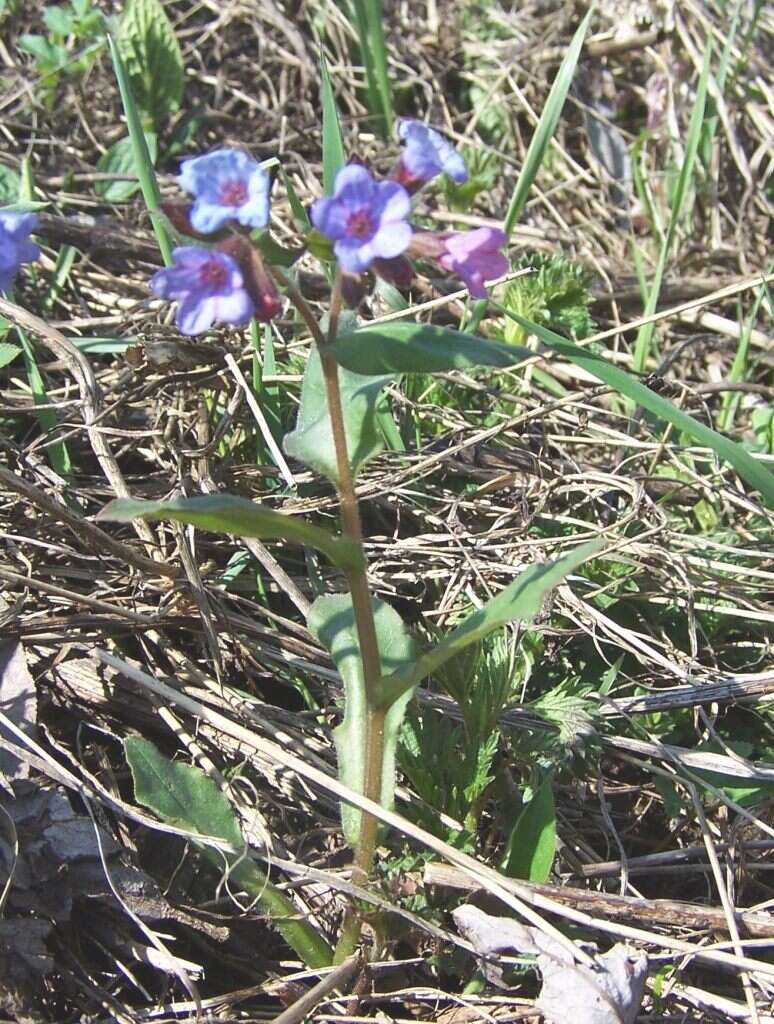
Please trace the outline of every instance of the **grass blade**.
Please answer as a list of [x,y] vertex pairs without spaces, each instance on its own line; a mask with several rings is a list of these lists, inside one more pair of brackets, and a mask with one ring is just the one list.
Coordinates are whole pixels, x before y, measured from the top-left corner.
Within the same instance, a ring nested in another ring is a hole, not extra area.
[[381,120],[381,135],[388,140],[392,131],[394,116],[388,70],[386,48],[383,27],[381,0],[353,0],[353,6],[356,18],[360,52],[366,75],[370,113]]
[[131,140],[136,170],[145,204],[148,211],[164,264],[168,266],[172,263],[172,245],[160,207],[160,195],[151,158],[148,149],[139,111],[133,95],[127,72],[112,36],[108,35],[108,42],[127,123],[128,134]]
[[321,79],[322,136],[323,162],[323,183],[325,194],[332,194],[336,175],[346,162],[345,153],[338,112],[326,61],[322,51],[320,55]]
[[[697,93],[689,127],[683,163],[674,193],[669,223],[661,247],[658,260],[643,316],[650,317],[655,311],[657,305],[667,260],[672,246],[693,172],[703,130],[712,47],[708,43],[697,89]],[[655,323],[651,321],[640,328],[636,339],[633,361],[633,370],[639,374],[643,371],[649,358]]]
[[751,456],[745,448],[696,420],[669,401],[651,390],[632,375],[608,362],[604,358],[574,344],[542,326],[510,312],[498,304],[494,304],[503,315],[513,319],[555,351],[592,374],[608,386],[691,437],[701,445],[710,449],[721,459],[730,464],[747,483],[758,490],[767,504],[774,509],[774,475]]
[[575,71],[583,44],[594,9],[593,5],[577,30],[566,53],[552,86],[534,134],[531,141],[503,223],[503,230],[510,236],[525,206],[529,192],[534,182],[558,123]]

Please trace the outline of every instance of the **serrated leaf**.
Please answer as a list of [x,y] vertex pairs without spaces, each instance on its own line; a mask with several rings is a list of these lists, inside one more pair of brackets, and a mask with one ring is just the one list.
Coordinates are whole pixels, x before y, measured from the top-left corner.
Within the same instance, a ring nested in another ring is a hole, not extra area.
[[[141,188],[137,172],[133,143],[129,136],[125,136],[112,145],[100,158],[97,163],[97,170],[102,173],[131,176],[137,179],[133,181],[98,181],[95,185],[95,191],[99,197],[110,203],[119,203],[127,200]],[[145,141],[151,161],[154,165],[157,157],[157,135],[152,132],[145,132]]]
[[[283,446],[287,455],[298,460],[334,482],[338,482],[338,473],[333,435],[321,362],[318,351],[314,349],[310,353],[304,376],[296,428],[285,437]],[[347,448],[352,473],[355,477],[365,463],[383,449],[382,437],[377,425],[376,406],[381,388],[392,378],[388,375],[376,376],[359,375],[339,366],[338,371]]]
[[443,327],[419,323],[398,322],[362,327],[355,331],[341,334],[331,346],[331,350],[338,362],[347,369],[362,374],[430,373],[481,366],[510,367],[522,359],[534,356],[530,351]]
[[11,363],[22,351],[21,347],[7,342],[0,342],[0,369]]
[[537,789],[530,800],[521,812],[511,832],[500,869],[508,876],[542,884],[549,879],[556,851],[556,818],[552,777],[548,776]]
[[334,535],[301,519],[271,510],[245,498],[220,494],[160,501],[148,501],[122,498],[113,500],[96,516],[99,521],[128,522],[138,517],[147,521],[170,520],[186,523],[211,531],[264,539],[282,539],[315,548],[324,554],[335,564],[345,570],[361,567],[362,557],[357,546],[349,540]]
[[[366,698],[362,662],[351,597],[343,594],[322,596],[314,602],[307,616],[307,626],[330,653],[341,674],[344,685],[344,719],[334,732],[339,764],[339,778],[346,785],[360,794],[364,793],[366,717]],[[397,612],[389,605],[377,599],[372,599],[382,673],[391,673],[412,663],[416,653],[415,642]],[[408,690],[390,708],[385,717],[382,785],[380,803],[390,809],[394,804],[395,756],[398,734],[413,690]],[[360,810],[343,803],[342,816],[344,835],[350,846],[357,846],[360,826]]]
[[498,594],[470,616],[441,642],[419,657],[415,663],[383,679],[385,707],[407,687],[412,688],[470,645],[478,642],[494,630],[512,621],[530,622],[537,615],[547,594],[571,572],[600,549],[601,541],[593,541],[576,548],[558,559],[531,566]]
[[116,42],[119,53],[126,67],[133,93],[138,103],[159,129],[169,116],[181,106],[184,87],[184,68],[182,56],[173,28],[159,0],[128,0],[121,22]]
[[201,852],[221,872],[225,864],[229,865],[231,882],[244,889],[257,901],[272,923],[293,949],[313,968],[329,966],[332,960],[332,952],[323,938],[303,919],[298,919],[297,908],[283,892],[275,887],[253,862],[241,854],[245,845],[240,826],[231,804],[215,782],[198,767],[171,761],[159,752],[152,743],[140,737],[128,737],[124,743],[125,755],[132,774],[136,800],[167,823],[197,834],[224,840],[237,849],[235,853],[220,852],[205,844],[200,845]]

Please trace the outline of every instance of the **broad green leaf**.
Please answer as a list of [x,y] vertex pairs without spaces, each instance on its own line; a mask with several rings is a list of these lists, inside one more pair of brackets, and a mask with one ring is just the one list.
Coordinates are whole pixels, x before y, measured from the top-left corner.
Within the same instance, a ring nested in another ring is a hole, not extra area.
[[[332,429],[328,408],[325,385],[319,354],[315,348],[310,354],[305,371],[296,428],[285,437],[283,448],[287,455],[305,464],[334,482],[339,480]],[[375,409],[381,388],[390,380],[390,376],[362,376],[340,366],[338,371],[348,455],[354,477],[365,463],[383,449],[383,444],[377,421]]]
[[124,742],[125,755],[131,771],[137,801],[166,823],[200,835],[224,840],[237,849],[235,853],[222,852],[205,843],[196,844],[201,852],[220,873],[228,865],[230,882],[246,890],[258,903],[283,937],[311,968],[329,966],[332,961],[332,952],[323,938],[299,916],[297,907],[283,892],[275,887],[253,861],[243,855],[244,841],[239,823],[231,804],[213,780],[197,767],[168,760],[151,742],[139,737],[129,737]]
[[108,34],[108,42],[115,73],[127,122],[128,133],[132,143],[135,164],[134,168],[139,179],[144,202],[148,211],[163,261],[168,267],[172,262],[172,245],[163,215],[160,209],[161,198],[140,115],[129,78],[116,42]]
[[43,19],[47,29],[53,35],[57,35],[65,39],[73,30],[74,21],[72,15],[59,5],[49,5],[43,13]]
[[[357,793],[364,794],[365,746],[367,715],[365,686],[360,649],[351,598],[345,594],[320,596],[313,604],[307,616],[308,627],[330,653],[342,677],[344,688],[344,719],[334,732],[339,764],[339,779]],[[390,673],[411,665],[416,654],[414,641],[397,612],[389,605],[377,599],[372,599],[382,673]],[[398,734],[413,688],[408,688],[390,708],[385,717],[382,785],[380,803],[389,810],[394,804],[395,756]],[[342,804],[342,817],[344,835],[350,846],[355,847],[358,841],[361,811],[347,804]]]
[[[98,181],[95,185],[95,193],[107,202],[118,203],[126,201],[140,189],[140,183],[137,174],[133,142],[129,136],[125,136],[112,145],[100,158],[97,163],[97,170],[103,173],[121,175],[136,178],[132,181]],[[151,163],[155,164],[157,156],[157,135],[152,132],[145,132],[145,142]]]
[[481,366],[510,367],[522,359],[533,357],[534,353],[519,347],[489,340],[451,329],[422,323],[396,322],[362,327],[353,332],[340,335],[330,348],[339,363],[348,370],[365,375],[407,373],[430,373]]
[[11,363],[22,351],[21,347],[7,342],[0,342],[0,369]]
[[210,531],[264,539],[282,539],[316,548],[343,570],[361,567],[361,555],[357,546],[347,539],[335,536],[303,520],[268,509],[248,499],[235,496],[218,494],[160,501],[147,501],[124,498],[112,500],[96,517],[102,521],[128,522],[138,517],[147,521],[172,520],[193,525]]
[[500,868],[507,876],[542,884],[548,881],[556,852],[556,818],[552,778],[550,774],[539,786],[520,814],[511,832]]
[[407,689],[414,687],[471,644],[477,643],[494,630],[514,621],[529,622],[537,615],[547,594],[571,572],[599,550],[602,545],[602,541],[593,541],[572,550],[558,559],[531,566],[481,608],[472,614],[440,643],[420,656],[415,663],[383,678],[383,705],[387,706]]
[[322,135],[323,165],[323,187],[326,195],[332,194],[336,175],[345,164],[346,159],[338,112],[325,57],[320,53],[321,79]]
[[588,371],[600,380],[658,417],[672,424],[679,430],[713,451],[722,459],[730,464],[745,481],[760,492],[767,504],[774,509],[774,474],[749,454],[743,447],[696,420],[668,400],[657,394],[630,374],[608,362],[604,358],[574,344],[542,326],[512,313],[497,305],[501,313],[513,319],[555,351]]
[[184,68],[182,56],[173,28],[159,0],[128,0],[121,21],[116,44],[129,76],[131,87],[136,100],[158,129],[162,128],[170,114],[181,106],[184,86]]

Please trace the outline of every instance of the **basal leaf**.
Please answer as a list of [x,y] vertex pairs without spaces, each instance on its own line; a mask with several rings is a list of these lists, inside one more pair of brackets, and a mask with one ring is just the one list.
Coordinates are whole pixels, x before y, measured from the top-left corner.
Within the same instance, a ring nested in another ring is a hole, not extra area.
[[190,524],[210,531],[264,539],[282,539],[315,548],[324,554],[335,564],[345,570],[360,567],[361,556],[357,546],[347,539],[336,536],[299,518],[286,515],[264,507],[248,499],[235,496],[218,494],[160,501],[147,501],[121,498],[110,502],[96,517],[103,521],[127,522],[138,517],[147,520],[172,520]]
[[508,876],[542,884],[548,881],[556,852],[556,818],[552,778],[550,774],[539,786],[520,814],[511,832],[500,869]]
[[414,664],[403,668],[382,680],[385,706],[402,694],[406,688],[412,688],[450,659],[470,645],[478,642],[495,629],[514,621],[529,622],[537,615],[547,594],[571,572],[600,549],[601,541],[593,541],[577,548],[555,560],[531,566],[498,594],[470,616],[441,642],[419,657]]
[[[315,348],[310,354],[305,371],[296,428],[285,437],[283,448],[287,455],[305,464],[334,482],[338,481],[338,474],[334,442],[321,363],[318,352]],[[383,446],[382,437],[377,425],[376,404],[382,387],[391,379],[389,375],[365,376],[339,366],[339,381],[348,455],[354,477],[366,462],[381,451]]]
[[[136,179],[128,181],[98,181],[95,185],[95,191],[100,198],[112,203],[125,202],[141,188],[137,172],[133,142],[129,136],[125,136],[112,145],[100,158],[97,163],[97,170],[102,173],[120,175]],[[145,140],[151,162],[155,164],[157,156],[157,138],[154,132],[144,132]]]
[[137,101],[157,128],[161,128],[170,114],[180,107],[184,86],[184,68],[181,51],[172,26],[159,0],[128,0],[122,17],[116,43],[129,75],[132,90]]
[[[313,603],[307,618],[308,627],[330,652],[341,674],[344,685],[344,719],[334,733],[339,762],[339,776],[342,782],[361,795],[364,790],[366,720],[366,699],[362,663],[351,598],[346,594],[322,596]],[[383,673],[390,673],[411,665],[415,656],[415,643],[397,612],[390,605],[373,598],[374,617]],[[408,688],[390,708],[385,719],[382,787],[380,803],[390,809],[394,803],[395,756],[398,734],[412,690]],[[358,840],[360,824],[360,810],[345,804],[341,806],[344,837],[353,848]]]
[[362,374],[430,373],[481,366],[509,367],[535,354],[516,346],[500,343],[451,329],[422,323],[396,322],[362,327],[353,332],[341,334],[330,348],[339,363],[347,369]]
[[221,873],[228,864],[232,884],[247,891],[267,914],[271,922],[294,950],[313,968],[329,966],[332,961],[332,952],[323,938],[305,921],[299,918],[296,906],[283,892],[273,885],[253,861],[243,855],[244,841],[238,819],[228,799],[215,782],[198,767],[170,760],[160,753],[152,743],[140,737],[129,737],[124,742],[125,755],[131,771],[137,802],[148,808],[166,823],[200,835],[224,840],[237,849],[232,853],[219,851],[204,843],[199,848],[204,855]]

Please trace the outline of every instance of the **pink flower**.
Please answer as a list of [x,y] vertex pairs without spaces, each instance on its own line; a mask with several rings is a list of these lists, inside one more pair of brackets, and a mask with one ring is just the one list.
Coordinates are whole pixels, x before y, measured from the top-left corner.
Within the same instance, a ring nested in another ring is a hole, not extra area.
[[500,250],[507,242],[507,235],[499,229],[483,227],[472,231],[461,233],[452,233],[442,236],[444,248],[437,260],[443,268],[460,276],[466,285],[471,296],[478,298],[487,298],[485,282],[503,276],[509,269],[509,260]]

